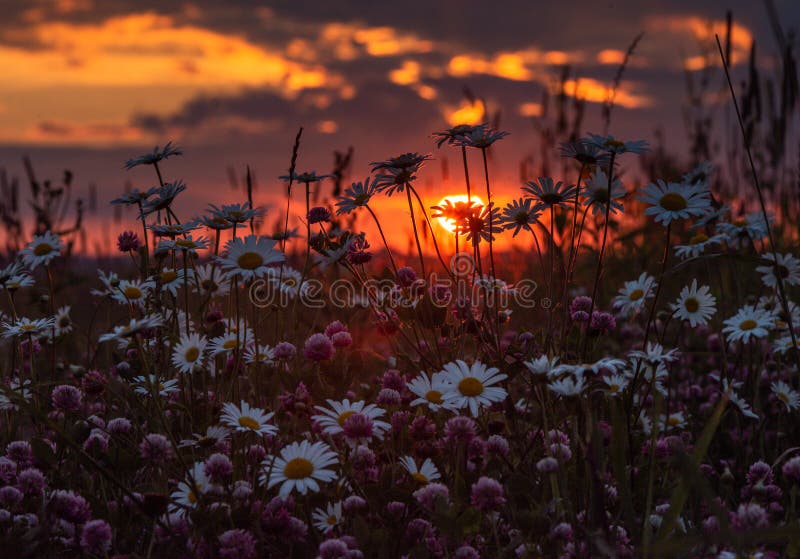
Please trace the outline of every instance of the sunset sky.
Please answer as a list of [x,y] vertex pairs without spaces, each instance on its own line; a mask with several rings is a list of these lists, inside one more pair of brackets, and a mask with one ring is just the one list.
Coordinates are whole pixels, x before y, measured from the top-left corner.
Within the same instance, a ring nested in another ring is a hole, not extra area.
[[[269,204],[282,184],[275,178],[286,171],[296,129],[305,127],[298,168],[330,172],[334,151],[355,147],[352,179],[362,179],[368,173],[368,162],[406,151],[436,151],[429,133],[478,116],[462,94],[465,86],[487,100],[490,111],[501,109],[501,127],[512,133],[499,147],[495,159],[499,181],[517,187],[520,158],[538,154],[532,146],[544,91],[552,87],[562,65],[569,64],[577,78],[568,83],[567,93],[587,99],[586,129],[599,125],[600,108],[629,42],[640,32],[644,33],[618,93],[611,133],[652,140],[656,128],[665,130],[668,147],[684,155],[685,132],[681,115],[685,87],[684,68],[697,72],[717,59],[704,57],[715,31],[723,34],[726,9],[734,11],[733,60],[741,74],[754,37],[766,67],[777,49],[762,2],[738,0],[639,0],[551,2],[520,0],[486,2],[481,0],[378,2],[368,0],[255,2],[246,0],[175,2],[100,0],[4,0],[0,30],[0,163],[11,176],[22,176],[21,156],[29,153],[40,176],[59,177],[64,167],[73,170],[80,193],[95,182],[101,209],[130,182],[140,188],[154,185],[148,169],[123,170],[124,160],[173,139],[187,154],[164,165],[167,176],[185,180],[191,187],[180,208],[197,211],[210,202],[238,201],[243,194],[230,191],[229,168],[241,174],[249,163],[258,177],[260,199]],[[800,4],[795,0],[774,0],[783,28],[800,28]],[[426,185],[431,204],[438,202],[441,163],[432,163]],[[450,170],[456,179],[457,160],[450,154]]]

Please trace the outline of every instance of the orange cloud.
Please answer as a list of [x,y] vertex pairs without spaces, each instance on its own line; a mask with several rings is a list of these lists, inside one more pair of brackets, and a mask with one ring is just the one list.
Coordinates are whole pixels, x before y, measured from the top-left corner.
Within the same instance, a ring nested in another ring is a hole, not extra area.
[[444,117],[451,126],[463,124],[468,124],[475,125],[483,122],[485,115],[485,110],[483,104],[479,102],[471,103],[465,100],[459,107],[453,107],[446,104],[443,108]]
[[[577,97],[590,102],[599,103],[603,103],[607,101],[611,94],[610,86],[591,78],[582,78],[578,80],[567,80],[564,84],[565,93],[572,97]],[[627,82],[622,82],[616,92],[614,99],[615,105],[627,108],[639,108],[652,105],[652,101],[649,97],[635,94],[630,91]]]
[[[668,33],[672,35],[682,35],[702,44],[713,46],[713,51],[716,52],[715,34],[719,35],[721,41],[725,40],[727,25],[724,20],[709,20],[693,15],[651,16],[646,22],[646,27],[651,31]],[[734,21],[731,31],[731,63],[735,64],[746,60],[753,40],[753,35],[749,28]],[[700,69],[706,66],[706,61],[700,61],[702,57],[694,56],[687,61],[688,69]],[[710,62],[720,64],[715,56]]]

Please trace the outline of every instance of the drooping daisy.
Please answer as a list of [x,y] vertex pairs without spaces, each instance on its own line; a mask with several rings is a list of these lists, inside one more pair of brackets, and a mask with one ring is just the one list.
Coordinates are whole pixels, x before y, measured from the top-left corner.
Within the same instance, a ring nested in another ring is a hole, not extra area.
[[[609,201],[609,193],[608,176],[598,165],[595,171],[586,182],[585,190],[581,191],[581,196],[586,206],[591,206],[593,215],[605,213],[607,205]],[[625,196],[626,192],[622,187],[622,181],[614,179],[611,190],[609,213],[613,214],[624,211],[623,203],[617,201]]]
[[542,376],[549,377],[558,364],[559,358],[555,357],[550,358],[546,355],[541,355],[540,357],[524,363],[527,369],[535,376]]
[[270,265],[279,263],[284,261],[284,256],[279,250],[275,249],[276,241],[262,236],[249,235],[243,239],[239,238],[233,239],[226,244],[224,256],[217,256],[216,260],[230,277],[238,275],[241,279],[248,280],[263,277],[267,274]]
[[418,467],[413,457],[409,456],[402,456],[399,460],[412,479],[417,482],[422,484],[426,484],[439,479],[441,477],[438,470],[431,460],[430,458],[426,458],[420,467]]
[[127,340],[137,335],[161,326],[163,322],[162,317],[157,315],[148,315],[138,319],[131,319],[128,323],[114,327],[112,332],[103,334],[98,337],[98,342],[115,341],[119,341],[127,343]]
[[198,250],[207,249],[210,243],[209,239],[205,237],[201,237],[194,239],[192,235],[186,235],[186,236],[168,240],[164,240],[159,243],[159,247],[164,249],[188,252],[191,256],[196,256]]
[[429,378],[426,372],[421,372],[419,376],[407,383],[407,389],[418,397],[411,401],[409,405],[416,406],[423,405],[427,406],[430,410],[434,411],[446,406],[442,396],[452,387],[441,372],[433,373]]
[[157,193],[152,197],[144,202],[142,206],[142,212],[145,216],[158,211],[164,210],[170,206],[174,200],[181,192],[185,191],[187,187],[183,181],[179,180],[171,183],[166,183],[158,189]]
[[709,248],[720,244],[724,238],[722,235],[714,235],[711,237],[702,232],[700,232],[688,239],[688,244],[684,245],[676,245],[674,249],[676,256],[682,259],[695,258],[701,255]]
[[59,236],[48,231],[42,235],[35,235],[32,241],[27,244],[19,253],[23,261],[28,268],[32,270],[41,264],[47,265],[54,259],[60,256],[60,252],[64,247],[63,242]]
[[373,423],[373,434],[380,439],[383,433],[389,430],[390,426],[387,422],[379,420],[386,412],[374,404],[367,404],[363,401],[351,403],[347,398],[339,402],[328,399],[327,404],[331,407],[314,406],[321,413],[311,416],[311,420],[319,424],[323,429],[324,433],[332,435],[343,434],[345,421],[350,417],[356,414],[360,414],[369,417]]
[[454,139],[455,145],[459,146],[483,149],[487,148],[497,141],[509,135],[509,132],[501,131],[496,130],[487,124],[479,124],[470,129],[466,129]]
[[645,304],[647,299],[652,298],[657,284],[654,277],[643,271],[637,280],[624,282],[624,287],[619,290],[619,295],[615,296],[612,301],[612,307],[619,312],[622,316],[631,317],[640,311]]
[[328,503],[326,508],[318,508],[313,511],[312,516],[312,521],[317,529],[322,533],[326,533],[332,530],[342,522],[342,502]]
[[170,508],[172,512],[182,516],[186,515],[190,510],[196,508],[199,501],[203,495],[213,488],[213,484],[205,473],[205,467],[203,462],[196,462],[192,467],[185,479],[178,486],[176,491],[171,494],[172,504]]
[[774,325],[775,329],[781,332],[788,331],[790,318],[794,328],[800,327],[800,306],[791,300],[787,300],[789,313],[787,314],[783,307],[783,303],[777,293],[760,297],[755,309],[763,310],[772,314],[774,319]]
[[459,410],[468,407],[473,417],[477,417],[481,407],[487,407],[497,402],[504,401],[508,394],[505,389],[493,385],[507,378],[506,374],[501,374],[497,368],[489,368],[478,360],[471,365],[467,365],[463,360],[457,360],[444,365],[443,370],[445,380],[450,384],[450,388],[443,394],[443,399],[448,408]]
[[580,395],[586,387],[586,383],[584,377],[575,378],[571,376],[566,376],[565,378],[553,381],[548,384],[548,389],[558,395],[565,396],[567,397]]
[[[762,239],[768,235],[768,224],[761,212],[755,212],[746,215],[744,218],[739,218],[729,222],[722,221],[717,223],[716,228],[718,233],[724,236],[727,243],[736,248],[741,247],[743,240],[748,239],[753,243]],[[774,216],[768,215],[769,223],[774,220]]]
[[180,342],[174,347],[172,357],[172,362],[181,373],[189,373],[193,371],[195,367],[202,364],[204,356],[204,352],[208,343],[206,337],[196,333],[191,333],[188,335],[182,335]]
[[716,311],[716,299],[710,292],[710,288],[704,285],[698,289],[697,284],[697,280],[693,279],[691,286],[684,286],[676,302],[671,305],[676,317],[682,320],[688,320],[692,329],[698,325],[706,325]]
[[336,473],[327,467],[337,463],[338,459],[327,444],[320,442],[311,443],[305,440],[287,445],[280,451],[280,455],[269,457],[262,463],[263,469],[260,480],[270,488],[280,484],[279,495],[286,498],[294,489],[304,495],[310,490],[315,492],[319,491],[319,482],[329,482],[336,478]]
[[800,284],[800,261],[790,253],[781,254],[779,253],[767,253],[762,256],[769,264],[756,267],[756,271],[762,274],[762,280],[765,285],[774,289],[778,288],[775,263],[777,259],[777,271],[785,285],[795,285]]
[[754,308],[752,305],[745,305],[732,317],[724,321],[725,327],[723,331],[729,342],[741,341],[746,343],[753,339],[765,337],[774,326],[774,315],[770,312]]
[[252,407],[245,401],[241,401],[239,406],[229,402],[223,405],[222,413],[220,419],[220,423],[239,432],[250,432],[262,435],[272,435],[278,432],[278,428],[268,422],[275,415],[272,413],[267,413],[263,409]]
[[688,218],[692,216],[702,216],[710,210],[710,196],[707,188],[701,184],[666,183],[660,179],[655,183],[650,183],[644,187],[638,199],[649,205],[644,214],[655,216],[656,223],[661,222],[665,227],[675,220]]
[[781,381],[776,381],[771,384],[770,389],[773,394],[786,406],[787,411],[792,412],[800,407],[800,395],[787,384]]
[[575,185],[570,185],[566,184],[561,181],[555,182],[552,178],[546,177],[539,177],[538,182],[529,180],[522,188],[523,192],[531,196],[536,204],[534,210],[547,209],[560,206],[568,206],[570,201],[574,199],[576,189]]
[[780,354],[784,354],[792,349],[796,349],[800,352],[800,336],[798,336],[799,339],[795,342],[790,335],[778,338],[773,344],[772,348],[774,353]]
[[753,412],[749,403],[739,396],[736,390],[742,383],[736,381],[729,383],[727,379],[724,379],[722,385],[722,392],[727,393],[730,404],[731,403],[747,418],[758,420],[759,416]]
[[224,205],[220,207],[210,204],[209,211],[213,219],[226,221],[235,227],[261,216],[264,211],[260,208],[251,208],[250,202],[236,204]]

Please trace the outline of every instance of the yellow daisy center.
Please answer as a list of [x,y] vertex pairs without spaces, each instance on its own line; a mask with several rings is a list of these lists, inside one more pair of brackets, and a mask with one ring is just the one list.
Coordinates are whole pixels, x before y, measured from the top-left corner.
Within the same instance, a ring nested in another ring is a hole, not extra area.
[[606,147],[620,149],[618,148],[622,148],[625,146],[624,142],[618,140],[608,139],[602,144]]
[[341,426],[343,426],[346,419],[356,413],[354,410],[347,410],[338,416],[337,421],[337,423]]
[[689,243],[690,245],[694,245],[702,243],[708,240],[709,238],[706,234],[702,233],[698,233],[698,234],[694,236],[689,239]]
[[292,287],[296,285],[296,282],[294,278],[285,278],[284,280],[284,284],[288,286]]
[[178,276],[176,272],[172,271],[165,271],[167,272],[162,272],[160,275],[161,282],[165,284],[174,281]]
[[199,348],[195,347],[190,347],[185,353],[184,357],[187,362],[194,362],[198,359],[200,352]]
[[427,484],[428,482],[428,478],[424,475],[418,472],[411,474],[411,477],[416,481],[420,483]]
[[260,424],[256,420],[251,417],[245,416],[241,416],[238,420],[239,425],[243,427],[254,431],[260,429]]
[[751,319],[743,320],[740,324],[740,329],[743,330],[748,331],[754,329],[757,325],[756,321],[755,321]]
[[700,306],[699,301],[693,297],[688,297],[684,302],[684,306],[687,311],[691,313],[697,312]]
[[240,268],[247,270],[253,270],[263,265],[264,261],[261,255],[256,252],[245,252],[237,259],[237,263]]
[[645,292],[641,289],[634,289],[629,295],[629,299],[633,301],[636,301],[642,298]]
[[484,389],[483,383],[474,377],[466,377],[460,381],[458,385],[458,389],[461,394],[467,397],[474,397],[483,393]]
[[142,297],[142,291],[138,287],[130,286],[125,288],[123,292],[127,299],[138,299]]
[[25,324],[20,327],[21,332],[22,331],[35,331],[38,327],[34,324]]
[[667,424],[671,426],[676,426],[680,424],[681,422],[679,418],[674,416],[670,416],[667,421]]
[[235,339],[232,339],[225,341],[223,345],[223,348],[229,350],[238,347],[238,343]]
[[778,393],[775,395],[783,402],[788,404],[789,402],[789,398],[787,394],[782,392]]
[[309,477],[314,472],[314,467],[310,461],[300,456],[289,461],[284,468],[284,474],[287,479],[301,479]]
[[437,390],[429,390],[425,395],[425,399],[430,402],[436,404],[442,404],[443,401],[441,392]]
[[620,388],[620,385],[616,383],[613,383],[608,386],[608,390],[611,392],[618,392]]
[[658,204],[667,211],[679,211],[685,209],[688,204],[685,198],[679,194],[674,192],[670,192],[663,195]]
[[175,241],[175,246],[187,248],[193,248],[195,245],[194,241],[185,239],[179,239]]
[[45,243],[41,243],[34,248],[33,252],[35,256],[43,256],[48,254],[54,250],[50,244]]
[[743,227],[747,225],[747,221],[743,219],[733,220],[733,224],[738,227]]
[[197,497],[196,496],[195,491],[189,490],[187,494],[187,500],[190,504],[194,505],[197,501]]

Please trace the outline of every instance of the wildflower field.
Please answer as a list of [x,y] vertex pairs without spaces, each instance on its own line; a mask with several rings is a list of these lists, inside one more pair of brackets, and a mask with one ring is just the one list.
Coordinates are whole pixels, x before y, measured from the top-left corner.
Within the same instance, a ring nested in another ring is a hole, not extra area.
[[[176,158],[192,159],[192,151],[170,143],[120,164],[138,185],[113,200],[131,219],[115,232],[119,254],[95,271],[72,250],[79,227],[57,227],[61,194],[50,184],[32,183],[37,214],[34,230],[18,222],[19,250],[3,252],[0,273],[0,557],[289,558],[788,557],[800,557],[800,431],[798,427],[800,338],[797,173],[772,174],[747,118],[738,117],[730,133],[741,146],[735,166],[725,169],[696,157],[682,169],[645,141],[584,132],[553,146],[557,175],[521,182],[514,200],[498,204],[493,189],[494,157],[515,137],[488,123],[458,125],[439,132],[420,131],[419,148],[353,171],[362,178],[331,194],[329,183],[342,178],[304,170],[302,134],[298,134],[285,170],[273,173],[283,195],[278,230],[263,233],[265,214],[249,188],[235,203],[212,205],[202,215],[180,215],[176,202],[193,190],[170,171]],[[458,162],[461,197],[426,199],[417,184],[443,152]],[[410,250],[399,250],[388,224],[410,219]],[[522,263],[512,258],[508,238],[523,245]],[[646,170],[642,185],[626,178],[633,167]],[[728,186],[732,174],[742,183],[738,200]],[[725,100],[739,116],[739,98]],[[384,211],[390,198],[402,211]]]

